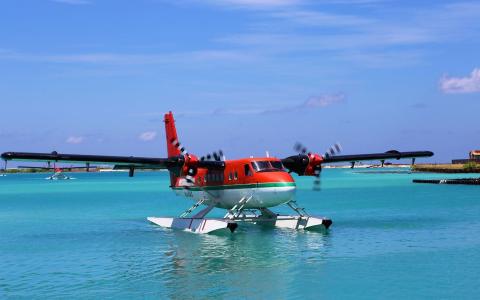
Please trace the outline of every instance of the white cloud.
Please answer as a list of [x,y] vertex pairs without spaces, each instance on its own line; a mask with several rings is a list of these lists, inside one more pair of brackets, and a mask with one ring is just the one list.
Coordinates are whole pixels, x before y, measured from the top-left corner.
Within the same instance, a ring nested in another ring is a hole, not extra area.
[[[260,56],[273,57],[291,53],[310,51],[316,53],[335,50],[334,54],[329,53],[330,57],[335,57],[365,65],[367,60],[372,61],[375,67],[398,65],[398,62],[413,64],[420,62],[424,57],[423,53],[425,49],[418,46],[433,44],[441,44],[478,39],[480,28],[478,20],[480,16],[480,3],[471,3],[436,5],[427,9],[423,8],[395,13],[381,5],[366,16],[354,12],[350,14],[340,14],[326,6],[319,8],[312,5],[297,7],[273,9],[263,14],[268,17],[247,32],[233,33],[217,39],[217,41],[245,49]],[[330,0],[325,3],[347,3],[368,4],[369,0]],[[304,31],[302,27],[319,28],[323,31]],[[329,31],[327,27],[338,27],[343,30],[335,32]]]
[[445,93],[471,93],[480,92],[480,68],[475,68],[468,77],[452,77],[444,76],[440,81],[440,89]]
[[331,95],[324,95],[313,97],[311,97],[308,99],[300,106],[297,108],[320,108],[329,106],[340,103],[345,101],[345,95],[343,94],[333,94]]
[[[272,10],[284,8],[291,8],[309,5],[316,2],[310,0],[164,0],[176,4],[189,4],[194,3],[202,5],[214,5],[226,8],[235,8],[257,10]],[[322,0],[321,4],[326,5],[370,5],[392,0]]]
[[0,49],[0,60],[11,60],[46,63],[72,63],[95,64],[128,64],[132,65],[153,64],[168,64],[183,63],[187,62],[191,63],[212,62],[245,62],[254,59],[251,55],[243,53],[239,51],[221,50],[207,50],[186,52],[154,54],[137,54],[115,53],[104,53],[62,54],[44,54],[26,53],[3,50]]
[[[288,101],[275,104],[275,106],[263,104],[260,102],[246,106],[226,107],[218,108],[210,110],[180,111],[175,112],[176,118],[187,116],[208,116],[231,115],[256,115],[295,112],[308,111],[325,109],[325,108],[343,103],[346,101],[346,95],[342,93],[335,93],[333,94],[321,94],[316,96],[312,96],[301,102]],[[150,112],[137,115],[139,116],[152,117],[151,121],[158,122],[159,118],[163,116],[164,112]]]
[[345,101],[346,97],[343,93],[338,93],[336,94],[326,94],[315,96],[310,97],[305,101],[297,105],[285,105],[274,108],[265,109],[259,113],[266,113],[264,114],[272,113],[276,113],[291,112],[311,110],[325,108],[334,105],[339,104]]
[[340,4],[355,5],[374,4],[385,2],[391,0],[326,0],[322,3],[329,4]]
[[[242,63],[263,62],[269,63],[278,59],[285,65],[284,55],[308,52],[315,59],[338,59],[374,67],[388,67],[422,62],[426,49],[418,47],[423,45],[449,43],[465,40],[478,40],[480,29],[480,4],[471,2],[435,6],[428,9],[408,10],[395,14],[388,10],[377,9],[367,16],[359,14],[354,11],[348,14],[338,13],[327,6],[312,6],[313,1],[304,0],[163,0],[174,3],[198,3],[198,5],[220,5],[228,7],[252,8],[259,7],[267,8],[254,13],[256,23],[250,24],[247,31],[232,32],[224,36],[212,37],[211,44],[208,48],[181,52],[161,53],[137,53],[101,52],[79,53],[35,53],[8,51],[0,48],[0,60],[46,63],[124,65],[147,65],[151,64],[166,65],[196,66],[200,64],[223,63],[238,65]],[[388,2],[388,0],[324,0],[326,4],[351,3],[364,4],[376,2]],[[340,31],[328,31],[330,27],[335,28],[340,27]],[[76,2],[85,0],[58,0]],[[306,27],[319,30],[304,30]]]
[[354,26],[359,26],[373,23],[374,21],[369,19],[357,16],[336,14],[316,11],[308,10],[292,10],[290,9],[272,13],[271,16],[282,19],[294,22],[308,26],[333,26],[337,27]]
[[139,139],[143,141],[150,141],[154,140],[157,134],[157,132],[153,131],[146,131],[148,132],[144,132],[139,135]]
[[[313,96],[309,98],[305,101],[299,104],[288,105],[288,104],[279,105],[276,107],[251,107],[235,108],[229,109],[227,108],[217,109],[212,112],[207,112],[204,114],[223,115],[221,114],[238,115],[243,115],[266,114],[277,113],[292,112],[309,110],[325,108],[334,105],[342,103],[346,100],[346,96],[340,92],[336,94],[326,94],[317,96]],[[200,112],[196,112],[197,114]]]
[[[260,62],[270,63],[280,59],[278,66],[286,64],[285,55],[308,52],[312,59],[342,60],[373,67],[387,67],[419,63],[426,57],[425,53],[429,51],[424,45],[436,45],[462,41],[478,40],[480,29],[480,3],[470,2],[450,4],[439,4],[426,8],[421,6],[417,9],[393,11],[386,5],[392,0],[323,0],[318,2],[310,0],[162,0],[171,3],[207,5],[251,10],[252,16],[244,30],[229,32],[222,36],[212,37],[207,48],[192,49],[180,52],[162,53],[111,52],[67,53],[35,53],[8,51],[0,48],[0,60],[66,64],[143,65],[155,64],[164,65],[197,66],[201,64],[220,63],[239,65],[243,63]],[[365,15],[356,10],[343,11],[331,8],[335,5],[368,5],[376,3],[380,6]],[[55,0],[67,3],[83,3],[91,0]],[[341,29],[333,31],[332,27]]]
[[291,6],[300,4],[304,2],[303,0],[209,0],[200,2],[207,3],[216,5],[245,8],[275,8],[280,7]]
[[90,1],[84,0],[51,0],[54,2],[66,4],[73,5],[79,5],[90,4]]
[[66,143],[73,144],[79,144],[83,142],[84,141],[84,137],[80,136],[71,136],[66,139]]

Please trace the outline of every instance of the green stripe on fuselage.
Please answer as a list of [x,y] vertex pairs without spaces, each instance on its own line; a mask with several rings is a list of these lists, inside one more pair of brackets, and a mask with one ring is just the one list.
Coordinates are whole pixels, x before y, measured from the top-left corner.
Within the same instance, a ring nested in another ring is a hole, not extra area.
[[[258,188],[282,187],[294,187],[297,185],[293,182],[272,182],[274,183],[270,183],[240,184],[221,185],[215,186],[201,186],[203,187],[193,186],[187,188],[190,190],[196,191],[203,190],[220,190],[235,189]],[[173,187],[172,189],[178,190],[185,189],[185,187]]]

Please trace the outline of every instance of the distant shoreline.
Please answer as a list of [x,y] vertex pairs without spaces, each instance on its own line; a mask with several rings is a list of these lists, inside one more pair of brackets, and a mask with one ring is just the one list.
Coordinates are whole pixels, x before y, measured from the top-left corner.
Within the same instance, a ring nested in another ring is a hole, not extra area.
[[[370,168],[374,169],[379,168],[411,168],[411,164],[385,164],[383,167],[380,165],[360,164],[355,164],[354,168],[357,169],[365,169]],[[322,169],[352,169],[351,165],[326,165],[328,166],[323,166]]]
[[426,164],[414,165],[412,169],[413,171],[418,172],[444,173],[480,173],[480,164],[469,163],[467,164]]

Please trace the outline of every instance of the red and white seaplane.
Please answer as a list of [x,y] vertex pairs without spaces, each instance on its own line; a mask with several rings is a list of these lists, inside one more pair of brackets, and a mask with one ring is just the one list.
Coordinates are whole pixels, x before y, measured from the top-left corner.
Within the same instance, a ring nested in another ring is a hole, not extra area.
[[[2,154],[5,163],[10,160],[19,160],[53,162],[68,162],[106,164],[112,164],[119,168],[129,169],[129,176],[133,176],[135,169],[167,169],[170,173],[171,187],[177,194],[194,200],[194,204],[178,217],[149,217],[148,221],[163,227],[179,229],[197,233],[209,233],[224,230],[234,231],[239,223],[246,222],[295,229],[328,229],[332,223],[330,219],[311,216],[302,208],[298,206],[294,198],[296,185],[290,173],[293,172],[301,176],[315,176],[314,187],[318,190],[321,164],[343,162],[350,162],[354,166],[355,162],[367,160],[379,160],[383,163],[387,159],[411,158],[413,164],[416,157],[428,157],[434,154],[429,151],[399,152],[394,150],[383,153],[352,155],[337,155],[341,147],[337,144],[323,155],[312,153],[298,143],[295,148],[300,153],[283,159],[271,157],[260,157],[231,160],[225,160],[222,151],[200,158],[186,151],[179,141],[175,126],[173,114],[169,111],[164,118],[166,133],[168,158],[152,158],[127,156],[81,155],[75,154],[8,152]],[[293,215],[280,215],[270,209],[283,204],[287,205],[296,213]],[[223,218],[205,218],[214,207],[223,209],[227,212]],[[194,213],[201,205],[203,209]]]

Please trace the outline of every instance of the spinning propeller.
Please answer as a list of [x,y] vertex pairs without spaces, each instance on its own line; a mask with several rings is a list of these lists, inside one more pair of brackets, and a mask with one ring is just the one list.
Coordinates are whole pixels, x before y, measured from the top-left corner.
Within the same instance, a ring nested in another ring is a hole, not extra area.
[[326,151],[324,156],[327,158],[330,158],[328,157],[333,156],[341,153],[342,152],[342,148],[340,144],[338,142],[333,145]]
[[202,161],[206,161],[204,160],[211,161],[213,157],[214,162],[215,161],[224,161],[224,154],[222,150],[218,150],[218,154],[217,152],[213,152],[212,154],[208,154],[205,156],[203,156],[199,159]]
[[200,160],[193,154],[189,154],[187,150],[181,144],[177,139],[171,139],[171,144],[183,155],[184,163],[183,167],[178,169],[178,172],[175,174],[180,176],[185,174],[185,178],[188,183],[194,184],[194,177],[197,173],[199,168],[201,167],[209,169],[216,169],[225,167],[224,158],[224,154],[222,150],[201,157]]
[[186,178],[187,182],[191,183],[192,185],[194,182],[193,177],[197,174],[198,170],[198,168],[195,163],[195,162],[199,162],[196,156],[189,154],[185,147],[182,146],[180,142],[176,139],[172,138],[170,142],[184,157],[185,162],[183,168],[180,169],[179,175],[186,174],[185,178]]
[[330,158],[338,154],[342,151],[342,147],[338,142],[328,148],[323,157],[321,155],[310,152],[303,144],[297,142],[294,146],[294,150],[300,153],[296,156],[291,156],[287,158],[282,160],[282,162],[289,171],[290,172],[294,172],[301,176],[305,175],[310,176],[315,176],[315,179],[313,183],[313,190],[320,190],[321,182],[320,178],[321,170],[321,165],[325,157],[326,158]]

